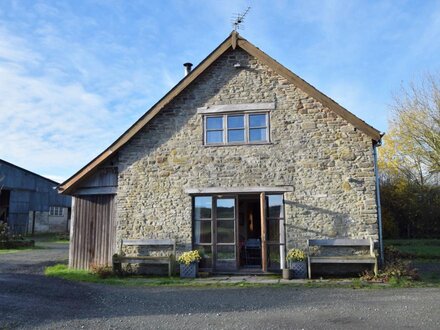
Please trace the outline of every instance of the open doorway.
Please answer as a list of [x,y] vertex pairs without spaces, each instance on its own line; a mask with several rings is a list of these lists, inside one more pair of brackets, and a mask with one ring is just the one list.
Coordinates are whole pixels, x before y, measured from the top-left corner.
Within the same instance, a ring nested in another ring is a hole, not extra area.
[[8,221],[9,212],[10,196],[10,191],[8,190],[0,189],[0,221],[3,222],[7,223]]
[[261,212],[260,199],[259,195],[239,195],[239,223],[238,227],[239,239],[240,268],[261,268],[262,264],[261,223]]
[[266,194],[262,192],[258,193],[196,195],[193,199],[193,248],[198,250],[202,257],[199,266],[201,270],[217,272],[235,272],[241,270],[255,272],[278,271],[284,267],[285,253],[284,206],[283,194],[278,193]]

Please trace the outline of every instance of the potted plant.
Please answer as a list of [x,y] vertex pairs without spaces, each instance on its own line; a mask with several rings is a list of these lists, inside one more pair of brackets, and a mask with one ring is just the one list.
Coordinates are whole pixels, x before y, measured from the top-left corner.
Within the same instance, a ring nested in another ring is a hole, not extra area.
[[295,248],[290,250],[289,251],[286,258],[288,263],[289,269],[292,270],[292,278],[300,279],[304,279],[307,278],[307,274],[306,255],[304,251]]
[[177,260],[180,265],[180,277],[183,278],[194,278],[197,276],[198,270],[198,264],[201,259],[201,257],[198,250],[192,250],[194,251],[189,251],[185,252],[181,255],[179,257]]

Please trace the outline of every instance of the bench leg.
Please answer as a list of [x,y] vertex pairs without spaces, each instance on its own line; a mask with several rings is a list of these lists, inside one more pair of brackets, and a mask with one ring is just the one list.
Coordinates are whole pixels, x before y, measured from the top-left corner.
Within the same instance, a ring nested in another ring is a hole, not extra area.
[[376,259],[374,266],[374,273],[376,277],[378,274],[378,263]]
[[121,262],[113,262],[113,272],[118,275],[122,275],[122,266]]

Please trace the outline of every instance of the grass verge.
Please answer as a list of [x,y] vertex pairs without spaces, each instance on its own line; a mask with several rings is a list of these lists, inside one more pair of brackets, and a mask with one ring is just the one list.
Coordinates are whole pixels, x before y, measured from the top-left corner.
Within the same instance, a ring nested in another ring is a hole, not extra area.
[[401,279],[387,284],[364,281],[357,278],[340,280],[336,279],[332,280],[305,280],[301,282],[294,281],[290,282],[280,281],[280,278],[271,277],[271,281],[258,282],[248,281],[244,279],[239,281],[229,281],[222,279],[209,278],[203,279],[182,279],[178,277],[157,277],[135,276],[120,277],[112,276],[105,278],[101,278],[97,275],[85,270],[70,269],[64,264],[59,264],[45,268],[45,276],[61,278],[66,280],[84,282],[112,285],[129,286],[138,286],[155,287],[159,286],[178,287],[210,287],[214,288],[227,287],[249,288],[252,287],[285,287],[283,286],[310,288],[340,288],[363,289],[377,289],[406,287],[435,287],[440,286],[440,282],[430,281],[418,281],[414,282]]
[[262,286],[257,283],[245,282],[246,281],[240,282],[229,283],[221,282],[209,282],[199,281],[192,279],[182,279],[178,277],[157,277],[135,276],[119,277],[113,276],[102,278],[97,275],[85,270],[70,269],[64,264],[58,264],[56,265],[47,267],[45,270],[45,275],[51,277],[58,277],[66,280],[114,285],[131,286],[192,286],[197,287],[214,286],[235,286],[239,287]]
[[399,239],[397,240],[384,240],[385,246],[394,246],[397,250],[403,254],[409,259],[421,259],[436,260],[440,260],[440,239]]
[[35,234],[27,237],[34,240],[37,242],[42,242],[61,243],[68,243],[69,241],[69,235],[64,233],[59,234],[55,233],[43,233],[39,234]]
[[0,249],[0,255],[9,254],[20,252],[24,252],[34,250],[38,250],[45,249],[45,247],[44,247],[36,245],[32,247],[22,247],[10,249]]

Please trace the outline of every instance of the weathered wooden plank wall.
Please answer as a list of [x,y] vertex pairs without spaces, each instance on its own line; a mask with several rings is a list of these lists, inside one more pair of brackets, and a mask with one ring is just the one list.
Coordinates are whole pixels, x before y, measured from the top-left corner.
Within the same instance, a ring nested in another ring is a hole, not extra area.
[[114,251],[116,230],[115,217],[115,200],[114,195],[89,195],[85,196],[79,196],[75,197],[73,209],[73,222],[70,246],[69,268],[89,269],[91,265],[110,265]]

